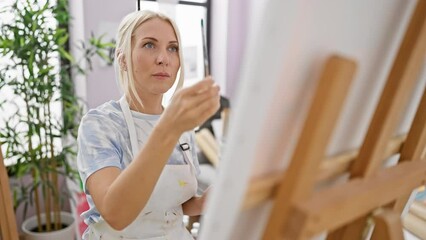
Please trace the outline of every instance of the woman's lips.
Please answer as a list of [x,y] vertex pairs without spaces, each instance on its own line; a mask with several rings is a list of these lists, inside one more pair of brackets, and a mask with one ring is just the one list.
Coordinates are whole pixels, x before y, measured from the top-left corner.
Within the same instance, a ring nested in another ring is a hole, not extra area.
[[153,74],[154,77],[159,78],[168,78],[171,76],[167,73],[162,72],[158,73]]

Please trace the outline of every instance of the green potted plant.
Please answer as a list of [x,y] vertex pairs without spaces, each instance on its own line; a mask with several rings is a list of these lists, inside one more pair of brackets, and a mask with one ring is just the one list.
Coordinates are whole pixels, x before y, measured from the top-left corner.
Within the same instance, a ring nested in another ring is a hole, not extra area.
[[[70,17],[68,11],[68,0],[62,0],[52,1],[46,0],[42,6],[37,0],[17,0],[14,4],[3,9],[0,14],[7,14],[14,19],[8,23],[0,23],[0,56],[4,61],[0,68],[0,91],[7,90],[13,93],[9,96],[0,95],[0,111],[10,113],[0,115],[5,124],[0,130],[0,142],[5,147],[5,158],[16,162],[9,167],[9,171],[17,178],[30,175],[32,179],[29,183],[19,187],[14,193],[15,205],[24,204],[25,208],[30,205],[35,208],[34,229],[23,230],[39,232],[35,235],[43,236],[42,232],[55,232],[47,239],[71,239],[59,237],[58,232],[63,232],[64,225],[72,223],[73,219],[61,212],[61,205],[69,195],[59,183],[59,178],[77,179],[77,173],[70,163],[75,155],[75,141],[79,120],[82,110],[81,104],[74,92],[74,85],[71,78],[72,74],[84,74],[86,69],[80,67],[81,61],[90,61],[93,56],[97,55],[110,62],[107,52],[113,48],[113,43],[104,43],[101,38],[91,37],[89,44],[82,44],[83,58],[79,61],[75,60],[68,50],[68,22]],[[31,236],[26,239],[36,239]],[[72,234],[75,230],[71,228]]]

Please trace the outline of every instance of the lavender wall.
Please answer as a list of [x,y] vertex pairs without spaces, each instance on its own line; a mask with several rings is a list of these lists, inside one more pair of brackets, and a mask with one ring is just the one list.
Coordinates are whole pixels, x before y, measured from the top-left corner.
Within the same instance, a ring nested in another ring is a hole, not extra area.
[[[89,37],[92,31],[98,36],[106,33],[105,40],[111,40],[115,37],[118,24],[124,16],[130,12],[135,10],[135,2],[127,0],[118,2],[113,0],[93,0],[91,1],[84,1],[85,32],[85,36]],[[94,62],[94,69],[87,77],[87,101],[89,107],[94,107],[106,101],[119,98],[120,94],[118,85],[116,83],[114,70],[112,66],[108,66],[102,65],[100,60]]]
[[[118,25],[122,18],[128,13],[135,10],[135,2],[128,0],[119,2],[111,0],[95,0],[87,1],[77,0],[71,2],[70,10],[74,18],[71,29],[71,33],[73,36],[73,43],[82,39],[88,39],[93,32],[96,36],[104,35],[104,40],[110,40],[115,37]],[[92,108],[112,99],[118,99],[121,95],[115,79],[115,73],[112,66],[107,66],[99,59],[94,59],[93,64],[93,70],[85,77],[78,77],[75,79],[77,92],[86,102],[88,108]]]

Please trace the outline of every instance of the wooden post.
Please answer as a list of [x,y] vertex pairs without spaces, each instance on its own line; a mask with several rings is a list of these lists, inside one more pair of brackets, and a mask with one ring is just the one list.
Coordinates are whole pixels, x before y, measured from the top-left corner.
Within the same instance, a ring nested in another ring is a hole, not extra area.
[[[412,161],[416,161],[425,160],[424,154],[426,146],[426,87],[424,92],[415,116],[412,125],[410,129],[406,140],[401,151],[399,162]],[[400,213],[402,212],[411,194],[406,194],[408,195],[402,196],[393,203],[391,207],[396,211]]]
[[195,139],[202,152],[204,153],[207,158],[212,164],[216,168],[219,164],[219,146],[215,138],[211,133],[209,130],[204,128],[195,134]]
[[18,240],[18,233],[16,224],[16,220],[12,203],[10,190],[7,171],[4,164],[4,160],[1,151],[1,144],[0,147],[0,227],[1,239],[8,240]]
[[403,240],[404,238],[402,229],[402,225],[399,213],[394,211],[388,210],[383,210],[385,211],[375,216],[374,215],[375,228],[373,234],[371,238],[373,240],[381,240],[385,239],[390,240]]

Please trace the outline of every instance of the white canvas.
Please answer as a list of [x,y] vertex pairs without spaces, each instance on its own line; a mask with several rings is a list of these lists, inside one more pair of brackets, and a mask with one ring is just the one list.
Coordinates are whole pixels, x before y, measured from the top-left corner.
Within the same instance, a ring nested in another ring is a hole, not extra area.
[[[233,105],[228,138],[224,146],[219,173],[208,201],[199,239],[204,240],[249,239],[260,239],[272,205],[268,203],[246,212],[240,210],[248,183],[252,177],[265,175],[271,172],[285,169],[292,152],[321,70],[327,57],[332,54],[338,54],[355,60],[358,65],[358,70],[328,150],[328,155],[360,147],[407,25],[415,5],[416,0],[326,0],[322,1],[304,0],[271,0],[265,2],[264,11],[254,18],[260,21],[251,31],[244,57],[237,100]],[[407,132],[426,82],[426,74],[424,70],[421,79],[416,87],[414,95],[397,132]]]

